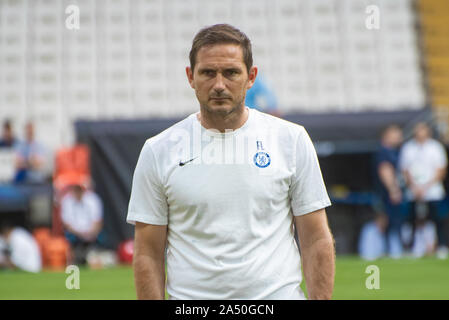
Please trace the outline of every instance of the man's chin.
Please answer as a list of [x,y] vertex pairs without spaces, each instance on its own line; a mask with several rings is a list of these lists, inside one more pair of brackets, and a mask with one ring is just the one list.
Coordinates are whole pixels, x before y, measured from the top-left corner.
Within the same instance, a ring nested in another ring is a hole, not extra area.
[[208,103],[207,108],[208,111],[212,113],[227,114],[228,114],[234,111],[235,109],[235,107],[229,104],[229,102],[224,103],[210,102],[212,103]]

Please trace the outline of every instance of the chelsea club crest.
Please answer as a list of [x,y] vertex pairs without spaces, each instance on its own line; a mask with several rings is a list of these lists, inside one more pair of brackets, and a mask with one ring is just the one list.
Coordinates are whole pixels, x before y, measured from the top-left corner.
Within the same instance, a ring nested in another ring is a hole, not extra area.
[[257,141],[257,148],[258,152],[255,154],[254,159],[253,159],[256,166],[260,168],[265,168],[269,166],[271,162],[271,161],[270,157],[268,153],[263,151],[262,143],[261,141]]

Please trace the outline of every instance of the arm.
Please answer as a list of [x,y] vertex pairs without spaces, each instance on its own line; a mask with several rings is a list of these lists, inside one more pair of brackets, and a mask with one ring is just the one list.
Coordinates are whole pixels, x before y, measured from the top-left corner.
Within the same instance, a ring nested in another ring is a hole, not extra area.
[[393,203],[400,203],[402,196],[400,188],[399,188],[395,174],[395,170],[391,163],[385,161],[380,163],[378,167],[378,175],[381,181],[385,187],[388,191],[390,198]]
[[446,167],[437,169],[436,173],[432,180],[427,183],[427,184],[422,187],[425,189],[427,189],[433,185],[433,184],[441,182],[444,180],[446,173]]
[[153,225],[136,222],[135,230],[134,251],[133,264],[137,297],[140,300],[146,299],[163,300],[165,297],[165,252],[167,229],[167,225]]
[[426,184],[421,186],[416,184],[415,183],[408,170],[404,170],[403,173],[407,186],[411,189],[417,200],[421,200],[424,196],[426,190],[434,184],[443,181],[445,177],[446,173],[446,167],[438,169],[434,177]]
[[424,195],[424,191],[422,188],[415,184],[415,183],[410,172],[406,169],[404,169],[403,172],[402,172],[405,179],[405,182],[408,187],[412,192],[417,200],[421,200],[422,199]]
[[97,221],[95,221],[89,231],[79,234],[79,236],[88,241],[92,241],[96,240],[97,237],[101,230],[103,226],[103,221],[101,220]]
[[83,234],[84,238],[89,241],[94,241],[97,237],[101,230],[103,226],[103,204],[100,198],[97,194],[90,190],[90,201],[88,202],[90,206],[91,213],[93,216],[94,221],[92,225],[88,231]]
[[81,235],[78,231],[73,228],[68,218],[72,213],[72,207],[68,201],[68,199],[69,193],[62,198],[60,206],[60,213],[61,219],[64,229],[70,233],[75,235],[78,237],[82,236]]
[[45,165],[45,160],[43,156],[38,154],[34,154],[30,157],[29,162],[29,167],[35,170],[43,169],[41,168]]
[[295,222],[301,250],[303,270],[307,288],[309,299],[331,299],[334,285],[335,265],[335,258],[334,241],[328,225],[325,209],[321,209],[311,213],[295,217]]

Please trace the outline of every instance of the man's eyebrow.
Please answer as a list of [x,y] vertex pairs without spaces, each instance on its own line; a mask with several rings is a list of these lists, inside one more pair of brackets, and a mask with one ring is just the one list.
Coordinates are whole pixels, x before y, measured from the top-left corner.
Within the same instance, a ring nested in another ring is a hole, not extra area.
[[225,71],[229,71],[240,72],[243,70],[240,68],[234,67],[230,67],[228,68],[224,68]]
[[202,67],[198,68],[198,71],[215,71],[216,69],[212,67],[204,66],[206,67]]

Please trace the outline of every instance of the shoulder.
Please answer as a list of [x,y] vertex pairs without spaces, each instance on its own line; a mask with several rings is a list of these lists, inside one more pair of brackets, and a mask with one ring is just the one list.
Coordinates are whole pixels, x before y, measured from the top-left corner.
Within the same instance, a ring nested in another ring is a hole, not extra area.
[[146,140],[143,149],[149,149],[154,151],[158,153],[163,149],[168,148],[184,137],[189,137],[192,133],[192,125],[195,118],[195,114],[191,114],[191,115],[169,127],[158,134]]
[[20,227],[15,227],[11,233],[11,242],[20,242],[30,240],[31,236],[26,230]]
[[378,150],[376,154],[376,158],[377,158],[379,162],[384,161],[388,159],[392,156],[393,156],[393,151],[383,146],[381,146]]
[[401,151],[403,152],[407,152],[415,148],[416,147],[416,143],[413,139],[411,140],[410,140],[404,143],[402,147],[401,146]]
[[254,109],[251,109],[257,122],[257,126],[267,129],[276,130],[279,135],[283,138],[291,139],[296,141],[299,138],[307,138],[308,136],[306,130],[302,125],[295,123],[289,121]]
[[72,193],[70,191],[64,195],[61,200],[61,203],[64,204],[68,204],[74,201],[74,197]]
[[100,201],[100,199],[99,195],[95,192],[91,190],[89,190],[85,192],[84,197],[86,199],[90,201]]
[[439,141],[435,139],[430,139],[429,142],[429,146],[430,144],[433,148],[444,149],[445,149],[445,146]]

